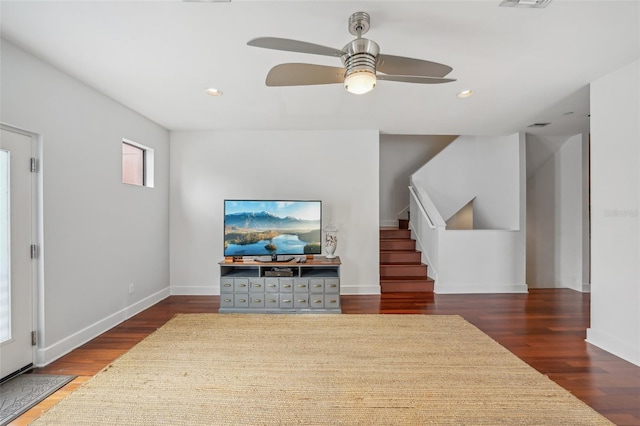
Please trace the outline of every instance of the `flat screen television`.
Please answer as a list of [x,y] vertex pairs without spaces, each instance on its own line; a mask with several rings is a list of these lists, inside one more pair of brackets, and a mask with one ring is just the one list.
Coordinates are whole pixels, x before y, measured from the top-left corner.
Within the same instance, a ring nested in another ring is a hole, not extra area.
[[321,225],[322,205],[321,201],[303,200],[224,200],[224,256],[271,256],[275,261],[281,254],[289,257],[294,255],[321,254]]

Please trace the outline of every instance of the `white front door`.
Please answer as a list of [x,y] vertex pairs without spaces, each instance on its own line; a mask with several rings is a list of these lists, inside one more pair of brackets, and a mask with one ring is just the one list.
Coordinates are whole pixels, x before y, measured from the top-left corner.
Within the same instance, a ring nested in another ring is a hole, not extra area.
[[33,365],[34,353],[31,334],[34,329],[33,298],[36,262],[32,258],[31,247],[35,242],[34,210],[35,178],[31,171],[32,137],[1,127],[0,132],[0,357],[0,379]]

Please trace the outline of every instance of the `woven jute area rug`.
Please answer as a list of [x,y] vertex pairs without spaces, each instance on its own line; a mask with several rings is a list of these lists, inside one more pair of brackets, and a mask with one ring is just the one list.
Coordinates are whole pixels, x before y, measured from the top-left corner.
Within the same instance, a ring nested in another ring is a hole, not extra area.
[[606,419],[546,377],[540,374],[459,316],[389,315],[324,315],[184,314],[176,317],[136,346],[42,416],[35,425],[333,425],[610,425]]

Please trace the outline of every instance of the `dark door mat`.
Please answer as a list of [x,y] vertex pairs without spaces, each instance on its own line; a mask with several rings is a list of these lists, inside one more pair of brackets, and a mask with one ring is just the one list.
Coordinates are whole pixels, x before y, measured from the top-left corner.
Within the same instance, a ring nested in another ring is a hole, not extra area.
[[77,376],[59,375],[31,374],[22,374],[0,385],[0,426],[4,426],[37,404],[75,378]]

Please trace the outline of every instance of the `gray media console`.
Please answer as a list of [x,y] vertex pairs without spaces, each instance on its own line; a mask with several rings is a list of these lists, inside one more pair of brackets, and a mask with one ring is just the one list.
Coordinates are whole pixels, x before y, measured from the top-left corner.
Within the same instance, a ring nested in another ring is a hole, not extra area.
[[341,263],[339,258],[329,259],[322,257],[316,257],[303,263],[289,262],[263,262],[249,261],[237,262],[223,261],[219,263],[221,276],[220,283],[220,313],[341,313],[340,300],[340,267]]

